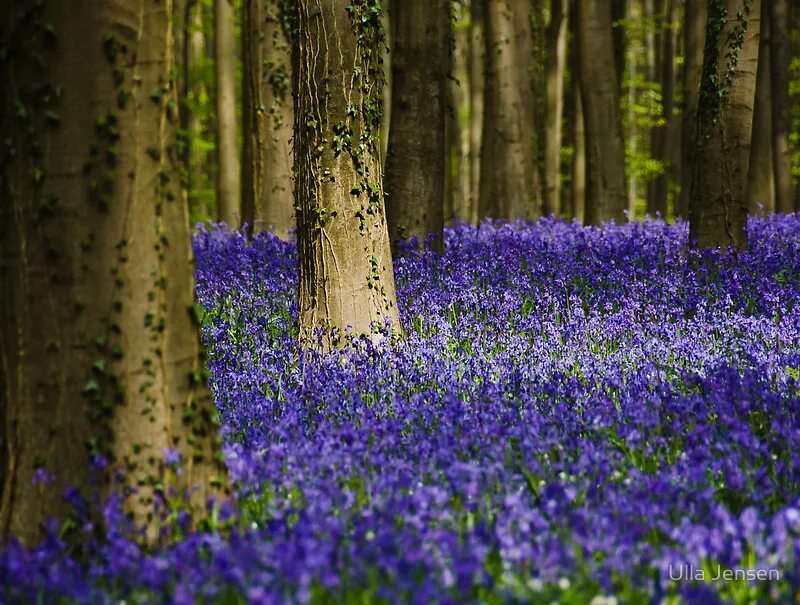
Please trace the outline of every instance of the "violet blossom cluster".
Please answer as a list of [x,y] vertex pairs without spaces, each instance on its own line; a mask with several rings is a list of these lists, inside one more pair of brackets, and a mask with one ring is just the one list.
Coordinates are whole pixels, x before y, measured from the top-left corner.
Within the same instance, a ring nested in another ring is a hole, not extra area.
[[[235,491],[233,530],[191,533],[165,547],[145,550],[114,529],[82,559],[70,554],[55,533],[36,550],[9,544],[0,552],[0,599],[50,602],[393,603],[657,603],[674,596],[686,603],[791,602],[800,591],[800,216],[789,215],[749,221],[749,248],[738,252],[688,250],[686,224],[654,221],[593,229],[548,218],[532,223],[461,225],[446,229],[444,254],[409,247],[394,262],[404,336],[377,343],[363,338],[325,355],[298,348],[296,246],[265,233],[253,238],[221,228],[199,230],[193,243],[211,389],[220,413],[225,456]],[[717,581],[711,572],[720,569],[771,571],[770,580]],[[706,570],[710,579],[675,578],[676,570]],[[123,516],[109,503],[106,524],[113,528]]]

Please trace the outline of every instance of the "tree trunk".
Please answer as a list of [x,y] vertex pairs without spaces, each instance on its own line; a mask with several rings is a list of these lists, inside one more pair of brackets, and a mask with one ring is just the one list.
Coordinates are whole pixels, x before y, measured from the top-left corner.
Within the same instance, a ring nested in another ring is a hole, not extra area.
[[477,225],[479,212],[480,172],[480,157],[483,114],[484,81],[485,77],[484,68],[485,62],[484,57],[485,47],[483,21],[483,0],[470,0],[469,64],[469,97],[470,101],[469,118],[469,133],[470,209],[469,222]]
[[660,161],[664,170],[651,181],[648,199],[648,213],[652,216],[659,214],[665,221],[667,217],[667,203],[670,168],[669,164],[670,160],[669,151],[671,147],[669,138],[673,131],[672,127],[674,100],[674,61],[675,33],[672,25],[675,0],[668,0],[660,3],[661,13],[661,30],[658,36],[659,46],[657,65],[661,91],[662,102],[661,125],[655,127],[651,133],[652,143],[653,159]]
[[446,134],[448,103],[448,77],[450,69],[449,43],[450,39],[450,2],[399,2],[394,8],[392,19],[392,104],[385,181],[389,227],[392,243],[415,236],[421,245],[429,234],[433,234],[435,247],[440,249],[444,217],[446,161],[450,156]]
[[291,141],[293,123],[291,89],[291,49],[279,20],[278,0],[245,0],[243,7],[242,40],[244,81],[243,90],[243,121],[242,220],[252,226],[253,233],[268,229],[284,239],[288,238],[290,228],[294,227],[291,175]]
[[771,66],[772,136],[776,210],[783,213],[788,213],[794,210],[793,188],[791,170],[791,155],[789,145],[790,122],[789,117],[789,96],[788,92],[790,55],[789,29],[789,4],[787,0],[769,0],[769,5]]
[[707,15],[707,5],[705,0],[686,0],[684,8],[684,39],[683,110],[682,117],[681,188],[675,213],[677,217],[688,218],[690,194],[698,141],[696,132],[697,126],[697,112],[701,77],[702,73]]
[[[586,167],[584,119],[581,96],[581,82],[579,56],[579,39],[578,35],[572,35],[569,53],[570,91],[569,98],[571,113],[570,134],[573,153],[571,169],[571,185],[569,203],[569,217],[583,223],[585,216],[585,189]],[[577,32],[577,17],[578,11],[577,0],[571,0],[569,11],[570,31]]]
[[210,175],[206,174],[204,163],[207,154],[203,152],[200,143],[205,134],[204,121],[201,117],[200,99],[207,95],[206,87],[202,79],[198,77],[198,70],[206,60],[208,46],[205,33],[203,6],[197,2],[187,2],[187,23],[190,23],[185,49],[186,54],[185,75],[187,84],[186,99],[188,117],[187,132],[188,162],[187,175],[190,215],[195,220],[211,220],[214,211],[201,191],[210,180]]
[[479,206],[479,216],[507,219],[539,217],[541,201],[539,194],[541,189],[536,166],[533,140],[535,135],[534,110],[532,102],[532,78],[529,70],[533,55],[530,13],[525,2],[514,0],[484,1],[485,47],[486,72],[482,137]]
[[[68,512],[62,494],[69,485],[88,490],[90,457],[101,456],[126,472],[127,486],[140,488],[125,500],[138,521],[151,522],[153,496],[163,478],[163,454],[168,447],[181,450],[184,462],[177,488],[199,487],[191,497],[196,506],[202,506],[215,474],[213,408],[199,375],[199,344],[190,313],[193,297],[193,276],[187,210],[177,169],[175,92],[172,74],[174,45],[169,21],[171,1],[154,5],[147,0],[122,4],[103,0],[76,3],[56,2],[17,6],[3,14],[3,39],[10,41],[15,62],[4,62],[2,105],[17,104],[17,117],[5,115],[2,127],[10,142],[2,151],[2,203],[0,210],[0,288],[4,295],[0,333],[0,371],[8,432],[0,523],[3,535],[14,534],[28,544],[40,538],[44,520]],[[49,486],[36,481],[42,470],[51,476]]]
[[216,96],[218,169],[217,192],[218,219],[232,228],[239,228],[241,221],[241,199],[240,166],[238,153],[236,103],[236,42],[234,26],[234,13],[231,0],[215,0],[215,47],[217,92]]
[[[619,76],[618,83],[618,94],[622,95],[623,74],[625,67],[626,45],[626,29],[624,21],[628,16],[628,0],[610,0],[611,4],[611,12],[613,35],[613,49],[615,68],[616,72]],[[577,28],[573,31],[577,32]]]
[[[690,242],[702,248],[733,245],[741,248],[746,245],[746,223],[747,211],[746,190],[749,162],[758,57],[758,43],[760,24],[760,0],[726,0],[724,8],[710,10],[707,21],[705,51],[698,109],[698,149],[694,169],[690,209]],[[731,40],[743,39],[741,49],[731,48]],[[733,16],[743,15],[741,20]]]
[[[295,192],[300,280],[299,289],[299,321],[301,342],[306,346],[327,349],[338,344],[337,337],[328,330],[344,331],[349,325],[355,334],[371,334],[373,322],[383,323],[387,318],[395,330],[400,330],[391,254],[385,215],[381,168],[378,148],[382,109],[382,67],[379,60],[381,46],[384,42],[380,18],[362,5],[338,0],[299,0],[294,8],[298,29],[293,56],[295,165]],[[321,342],[313,337],[317,327],[326,331]]]
[[586,132],[587,181],[586,186],[586,218],[588,223],[598,225],[610,220],[624,223],[627,198],[625,175],[625,155],[621,117],[618,101],[618,77],[614,63],[610,5],[606,0],[582,0],[579,4],[578,23],[579,27],[580,71],[584,76],[581,83],[582,101]]
[[544,164],[545,168],[544,209],[545,214],[560,212],[560,177],[563,109],[564,103],[564,75],[566,63],[567,41],[567,0],[551,0],[550,22],[547,27],[546,105],[547,111],[545,122],[545,145]]
[[746,197],[749,214],[768,214],[774,212],[774,183],[772,137],[770,56],[769,11],[768,2],[763,2],[761,8],[761,29],[759,39],[759,50],[753,120]]

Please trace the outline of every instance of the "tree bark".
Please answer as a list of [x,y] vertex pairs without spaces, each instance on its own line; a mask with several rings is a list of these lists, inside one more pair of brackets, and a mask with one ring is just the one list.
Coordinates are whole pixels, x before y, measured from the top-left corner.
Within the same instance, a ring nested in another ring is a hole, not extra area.
[[536,132],[532,96],[532,78],[529,70],[533,54],[530,13],[526,3],[515,0],[494,0],[484,2],[486,76],[484,94],[484,109],[482,133],[479,216],[507,219],[534,218],[540,215],[541,206],[539,177],[536,166],[533,140]]
[[761,29],[759,39],[759,50],[750,154],[746,195],[748,214],[768,214],[774,212],[775,195],[773,165],[772,133],[770,55],[769,10],[768,2],[763,2],[761,8]]
[[[758,57],[758,43],[760,24],[760,0],[726,0],[723,10],[710,10],[707,21],[704,60],[698,109],[698,149],[694,168],[690,209],[690,242],[702,248],[733,245],[740,248],[746,245],[746,223],[747,211],[746,190],[749,162]],[[743,40],[741,49],[731,48],[731,41],[739,37]]]
[[446,160],[451,156],[446,133],[448,118],[448,76],[450,72],[450,2],[402,2],[395,5],[392,17],[392,104],[385,177],[386,201],[390,234],[393,243],[415,236],[421,245],[429,235],[433,235],[434,248],[440,249],[444,217],[446,172],[450,167]]
[[[124,3],[89,0],[78,4],[57,2],[19,5],[3,14],[3,35],[16,60],[4,63],[2,105],[17,104],[17,117],[3,113],[3,131],[9,136],[0,161],[4,202],[0,208],[0,289],[4,294],[0,332],[0,370],[8,431],[0,521],[3,537],[11,533],[30,545],[42,535],[42,523],[68,512],[62,495],[68,486],[89,490],[89,459],[101,456],[126,472],[126,480],[128,509],[155,534],[152,502],[164,477],[163,454],[168,447],[183,452],[183,473],[175,479],[179,490],[198,487],[191,499],[201,508],[220,469],[216,464],[214,410],[199,376],[199,342],[190,314],[193,297],[193,276],[187,209],[176,167],[180,159],[175,143],[176,124],[173,41],[169,1],[154,5],[147,0]],[[37,470],[50,474],[48,486],[37,481]]]
[[[570,133],[573,156],[571,168],[571,184],[568,213],[570,217],[582,223],[584,221],[586,164],[584,120],[580,88],[581,82],[579,56],[579,39],[578,35],[572,35],[568,58],[570,66],[570,87],[569,100],[571,112]],[[577,32],[577,15],[578,11],[577,0],[571,0],[569,11],[570,30]]]
[[479,213],[480,171],[480,157],[483,116],[484,109],[483,105],[485,72],[484,71],[485,61],[484,57],[485,49],[483,18],[483,0],[470,0],[469,64],[469,98],[470,102],[469,117],[469,133],[470,209],[469,222],[477,225]]
[[[383,38],[380,16],[370,12],[360,3],[351,4],[342,0],[299,0],[294,8],[297,28],[293,59],[296,203],[299,268],[299,320],[301,344],[325,350],[340,343],[332,329],[341,332],[349,326],[355,334],[371,334],[374,321],[382,324],[387,318],[395,331],[400,329],[388,232],[385,216],[381,166],[378,148],[382,109],[382,67],[379,60]],[[322,341],[317,340],[314,333],[319,327],[325,332]]]
[[675,0],[667,0],[659,4],[661,21],[660,26],[661,30],[657,38],[659,46],[657,65],[662,101],[661,125],[655,127],[651,133],[653,159],[660,161],[664,170],[651,181],[648,198],[648,212],[653,216],[658,214],[666,221],[668,210],[667,205],[670,168],[670,160],[669,151],[671,147],[669,138],[673,131],[672,127],[674,102],[674,61],[675,33],[672,25]]
[[242,220],[251,226],[253,233],[269,229],[284,240],[288,238],[290,229],[294,226],[293,196],[291,180],[291,143],[293,119],[291,92],[291,50],[279,18],[278,0],[245,0],[243,6],[242,41],[244,81],[243,90],[243,123]]
[[771,66],[772,136],[774,177],[775,183],[775,207],[778,212],[787,213],[794,211],[793,187],[791,169],[791,156],[789,144],[790,123],[789,114],[789,96],[788,92],[790,59],[791,55],[789,37],[789,4],[787,0],[769,0],[769,6]]
[[688,218],[692,178],[698,142],[697,137],[697,112],[703,61],[707,15],[707,5],[705,0],[686,0],[684,8],[684,53],[683,94],[681,172],[681,188],[675,213],[677,217]]
[[559,213],[561,205],[560,200],[560,178],[563,112],[564,102],[564,74],[566,65],[567,41],[567,0],[551,0],[550,21],[547,26],[546,106],[547,114],[545,121],[545,143],[544,166],[545,181],[543,210],[545,214]]
[[236,40],[234,26],[234,13],[231,0],[215,0],[215,61],[217,89],[216,99],[217,121],[217,144],[218,164],[217,193],[218,219],[232,228],[238,228],[241,223],[241,196],[240,165],[238,151],[236,105]]
[[624,223],[627,198],[625,175],[625,152],[622,131],[621,115],[618,102],[618,77],[614,63],[610,5],[606,0],[582,0],[579,4],[578,26],[580,61],[582,101],[585,122],[587,167],[586,200],[586,218],[588,223],[598,225],[610,220]]

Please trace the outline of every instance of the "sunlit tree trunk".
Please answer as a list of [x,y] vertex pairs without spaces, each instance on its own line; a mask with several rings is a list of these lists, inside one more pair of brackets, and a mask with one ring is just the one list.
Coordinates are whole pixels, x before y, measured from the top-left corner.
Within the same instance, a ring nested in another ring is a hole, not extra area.
[[245,0],[243,7],[242,37],[244,78],[243,91],[242,221],[251,225],[254,232],[268,229],[286,240],[290,228],[294,227],[291,175],[291,141],[293,121],[291,90],[291,49],[279,20],[278,0]]
[[400,329],[388,232],[385,216],[381,165],[378,148],[382,111],[382,68],[379,58],[384,41],[380,18],[362,5],[339,0],[299,0],[294,7],[297,29],[293,58],[295,191],[299,265],[299,321],[301,342],[306,346],[327,349],[338,343],[328,334],[319,345],[314,337],[316,328],[345,330],[349,325],[355,334],[370,334],[373,323],[388,319],[396,330]]
[[479,216],[505,219],[534,218],[540,214],[541,207],[539,175],[536,166],[533,140],[536,132],[532,96],[531,62],[533,55],[530,14],[527,3],[515,0],[493,0],[484,2],[485,48],[486,72],[482,137],[479,206]]
[[[4,116],[3,179],[0,218],[0,288],[4,297],[0,335],[0,381],[8,431],[0,522],[3,535],[14,534],[28,544],[38,540],[44,520],[67,513],[62,493],[68,487],[88,488],[90,457],[101,456],[126,472],[127,485],[139,489],[124,500],[138,521],[148,523],[153,538],[152,501],[164,480],[162,462],[167,447],[182,451],[184,463],[176,488],[198,487],[191,499],[200,508],[220,471],[215,462],[213,406],[199,377],[199,343],[192,320],[193,278],[187,209],[177,169],[180,160],[174,140],[178,117],[175,104],[173,38],[170,20],[171,2],[89,0],[81,3],[57,2],[15,5],[2,15],[3,40],[12,40],[15,62],[4,62],[2,105],[17,104],[17,117]],[[43,472],[50,475],[49,484],[37,482]]]
[[546,107],[544,169],[545,180],[544,195],[544,213],[558,213],[560,209],[560,155],[562,139],[562,127],[564,96],[564,74],[567,57],[567,0],[551,0],[550,21],[547,26]]
[[[789,114],[789,96],[788,92],[790,56],[789,27],[789,0],[769,0],[769,8],[771,65],[772,137],[776,211],[786,213],[794,211],[793,188],[791,170],[791,156],[789,144],[790,125]],[[800,7],[795,6],[795,10],[800,11]]]
[[384,185],[386,190],[390,235],[393,242],[415,236],[421,244],[430,233],[440,248],[444,214],[446,158],[450,156],[446,134],[448,99],[450,8],[449,2],[397,2],[392,13],[392,108]]
[[236,105],[236,42],[234,24],[233,0],[215,0],[215,60],[217,89],[216,93],[218,173],[217,178],[217,198],[218,220],[223,221],[233,228],[238,228],[241,222],[241,200],[240,167],[238,151]]
[[699,90],[703,66],[703,60],[707,14],[706,0],[686,0],[684,7],[684,43],[683,92],[681,171],[681,187],[675,211],[676,216],[688,219],[691,187],[695,156],[698,141],[696,133]]
[[774,212],[774,183],[772,137],[771,96],[769,5],[763,1],[761,9],[761,27],[759,39],[759,51],[751,142],[747,186],[747,206],[749,214],[766,214]]
[[625,176],[625,155],[618,92],[618,76],[614,62],[610,7],[606,0],[580,0],[579,5],[578,24],[582,101],[586,131],[587,180],[586,189],[586,221],[591,224],[600,224],[608,220],[625,221],[625,211],[627,207],[627,196]]
[[[733,245],[743,248],[746,244],[745,228],[747,213],[746,188],[749,162],[758,57],[758,46],[760,23],[760,0],[726,0],[724,10],[710,10],[707,21],[705,51],[698,109],[698,147],[694,169],[690,209],[690,241],[701,248]],[[731,41],[742,38],[742,48],[731,47]],[[742,19],[730,17],[742,14]]]

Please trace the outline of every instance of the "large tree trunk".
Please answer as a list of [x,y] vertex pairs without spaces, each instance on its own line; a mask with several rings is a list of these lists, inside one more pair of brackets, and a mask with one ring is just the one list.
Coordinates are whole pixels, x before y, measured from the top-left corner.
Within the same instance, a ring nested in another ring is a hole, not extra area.
[[238,151],[236,105],[236,42],[234,26],[234,11],[232,5],[233,0],[215,0],[215,57],[217,92],[216,90],[218,168],[217,193],[218,219],[232,228],[239,228],[241,221],[241,199],[240,166]]
[[608,0],[580,0],[578,12],[580,71],[583,76],[581,86],[586,132],[587,180],[586,189],[586,221],[596,225],[611,220],[624,223],[627,198],[625,175],[625,154],[618,94],[618,76],[614,62],[610,7]]
[[[760,0],[726,0],[724,9],[716,9],[712,6],[707,19],[705,51],[698,109],[698,149],[694,169],[690,209],[690,241],[701,248],[735,245],[743,248],[747,242],[745,229],[747,213],[746,189],[749,162],[758,57],[758,46],[760,23]],[[741,38],[741,49],[731,48],[731,41]],[[741,20],[734,16],[743,15]]]
[[789,82],[790,45],[788,30],[790,17],[788,0],[769,0],[771,68],[772,134],[776,211],[788,214],[794,210],[793,188],[791,170],[791,155],[789,145],[789,131],[790,131],[788,86]]
[[[3,188],[0,218],[0,289],[4,296],[0,334],[1,380],[8,432],[0,523],[3,535],[14,534],[28,544],[39,538],[45,519],[66,513],[63,491],[69,486],[88,488],[90,456],[102,456],[125,471],[128,485],[140,488],[125,501],[138,520],[148,522],[155,490],[163,478],[163,454],[168,447],[181,450],[185,464],[177,488],[198,487],[191,500],[201,506],[215,476],[213,407],[201,382],[188,377],[200,375],[198,335],[190,316],[193,282],[187,210],[177,169],[175,90],[171,75],[174,62],[169,2],[88,0],[81,3],[56,2],[18,5],[4,13],[2,39],[7,40],[16,60],[4,63],[2,106],[17,105],[17,117],[2,113],[9,144],[2,149]],[[52,476],[49,486],[36,482],[38,468]]]
[[243,135],[242,200],[242,221],[251,225],[253,233],[269,229],[285,240],[294,224],[293,213],[293,196],[291,180],[291,142],[293,119],[291,92],[291,49],[280,22],[278,0],[245,0],[243,7],[242,40],[244,81],[243,90]]
[[707,14],[707,5],[705,0],[686,0],[684,8],[684,49],[683,94],[681,172],[681,187],[675,211],[677,217],[688,218],[692,178],[698,140],[696,135],[699,92],[703,63]]
[[761,9],[761,27],[759,39],[759,50],[751,144],[746,195],[747,206],[749,214],[768,214],[774,212],[774,184],[772,138],[771,95],[769,9],[768,2],[763,2]]
[[470,0],[469,62],[469,151],[470,157],[469,161],[470,183],[469,193],[470,199],[470,208],[469,223],[477,224],[479,213],[480,171],[480,157],[483,115],[484,81],[485,75],[484,70],[485,62],[484,57],[485,47],[483,21],[483,0]]
[[560,177],[563,109],[564,103],[564,75],[567,56],[567,0],[551,0],[550,20],[547,29],[546,104],[544,170],[545,180],[543,209],[545,213],[558,213],[560,209]]
[[659,4],[661,21],[658,39],[657,67],[662,99],[662,113],[660,117],[662,124],[654,128],[651,134],[652,156],[663,164],[663,171],[652,179],[648,194],[648,212],[653,216],[659,214],[665,221],[667,217],[667,207],[669,176],[671,172],[669,152],[671,148],[670,136],[675,131],[672,127],[674,100],[674,62],[675,32],[672,26],[675,0],[667,0]]
[[535,125],[530,66],[533,54],[529,8],[526,2],[515,0],[492,0],[484,2],[485,48],[486,72],[482,137],[479,206],[479,216],[505,219],[534,218],[540,215],[540,185],[534,150]]
[[392,242],[413,237],[422,243],[429,234],[433,234],[436,247],[441,248],[445,198],[446,158],[450,155],[446,146],[446,129],[448,96],[450,11],[449,2],[397,2],[392,15],[392,104],[385,181],[389,226]]
[[[305,346],[316,347],[315,329],[344,331],[349,325],[355,334],[371,334],[373,322],[382,323],[388,318],[396,331],[400,328],[389,239],[385,216],[381,166],[378,148],[382,109],[382,67],[379,60],[380,47],[384,42],[380,18],[361,4],[351,4],[343,0],[299,0],[295,7],[298,30],[294,50],[293,72],[295,109],[294,120],[295,195],[300,279],[299,292],[300,339]],[[318,345],[324,350],[336,345],[337,341],[328,333]]]

